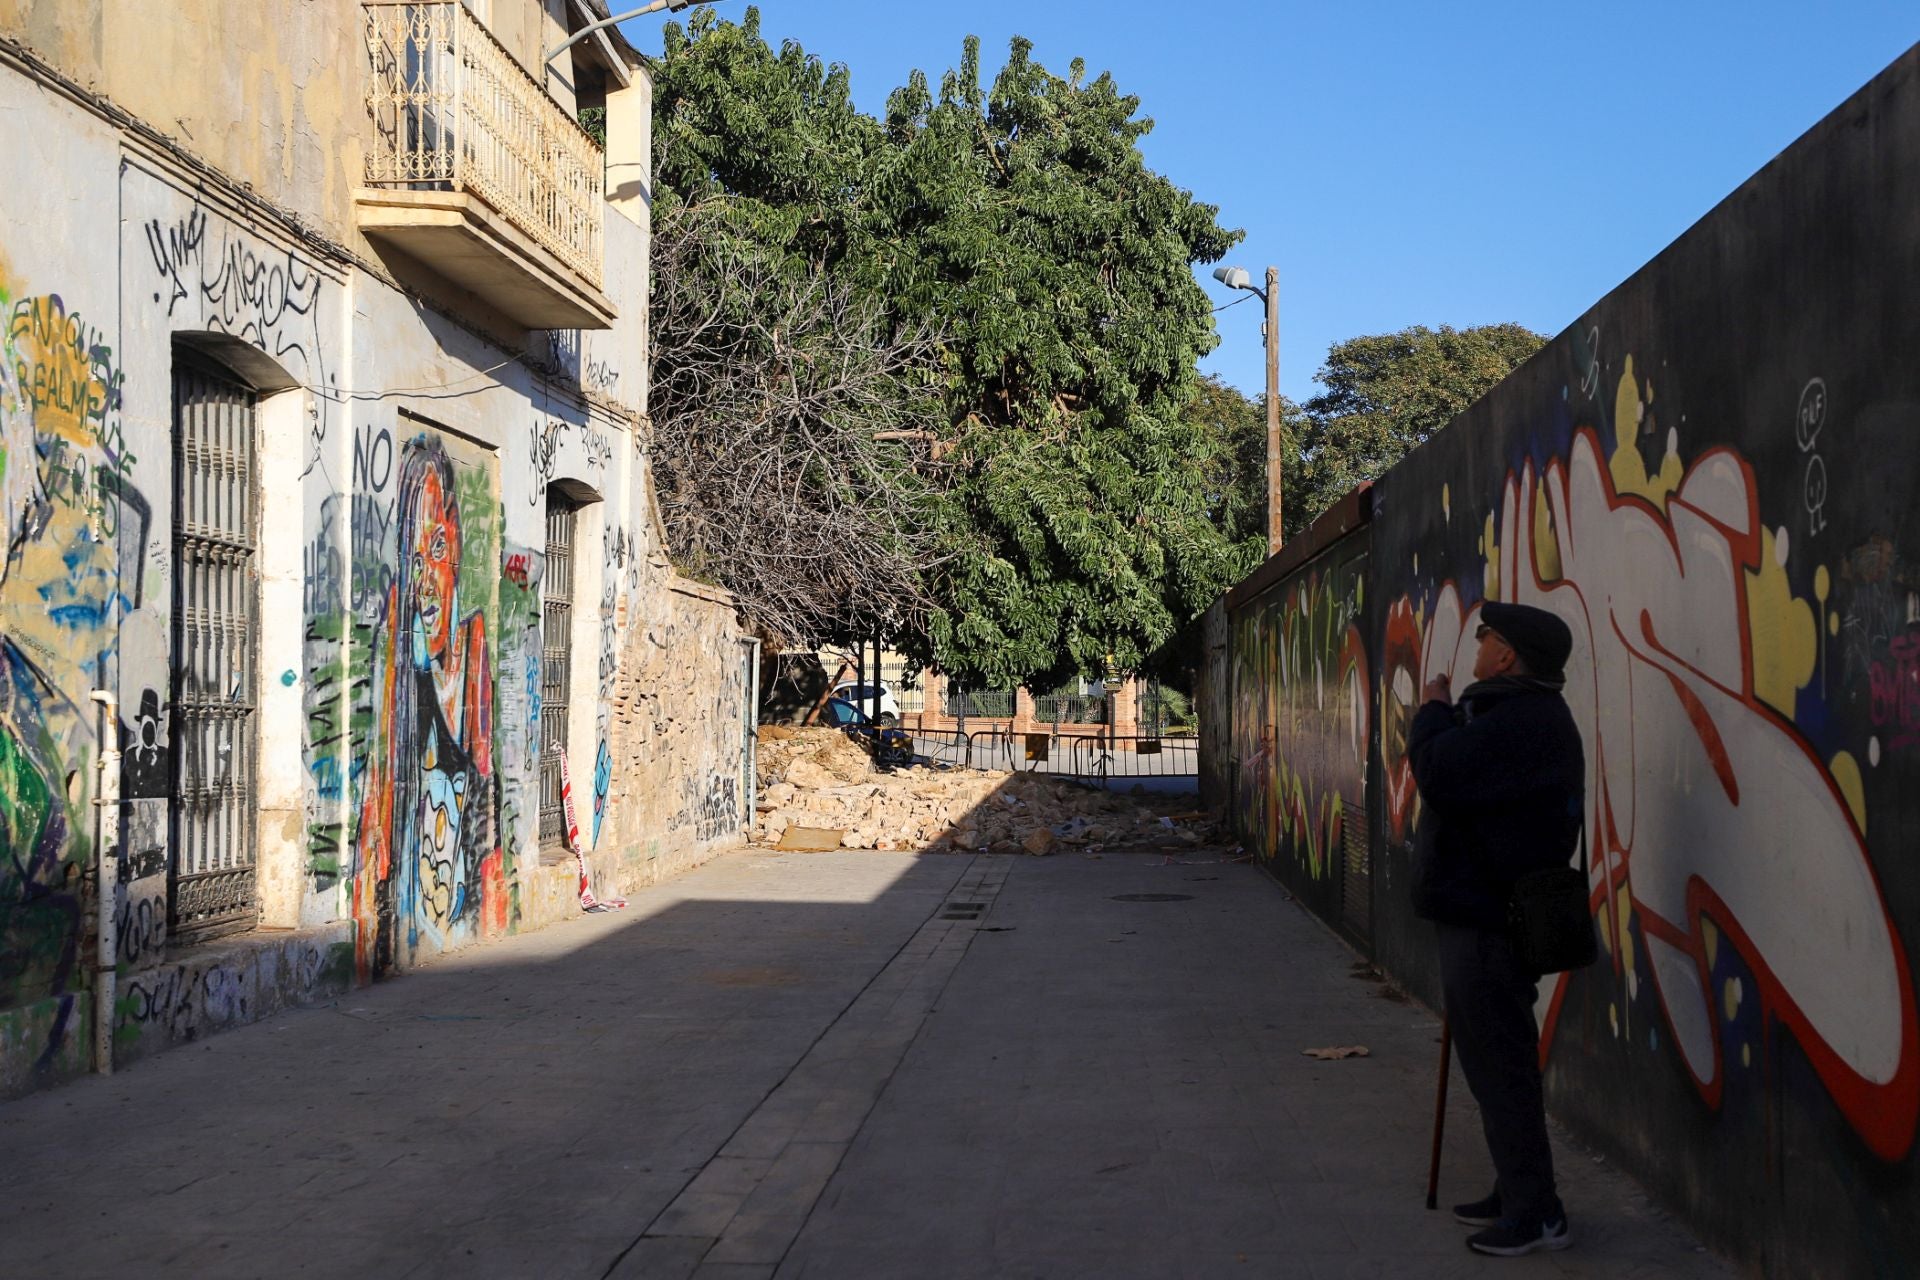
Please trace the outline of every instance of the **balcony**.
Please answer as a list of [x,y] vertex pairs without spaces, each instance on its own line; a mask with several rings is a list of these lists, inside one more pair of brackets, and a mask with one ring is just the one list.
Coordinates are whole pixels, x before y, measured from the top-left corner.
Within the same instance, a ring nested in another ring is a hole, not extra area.
[[366,103],[375,128],[363,185],[356,193],[357,223],[369,238],[396,248],[528,328],[608,328],[617,312],[602,292],[603,160],[601,149],[458,0],[364,0],[365,41],[372,68]]

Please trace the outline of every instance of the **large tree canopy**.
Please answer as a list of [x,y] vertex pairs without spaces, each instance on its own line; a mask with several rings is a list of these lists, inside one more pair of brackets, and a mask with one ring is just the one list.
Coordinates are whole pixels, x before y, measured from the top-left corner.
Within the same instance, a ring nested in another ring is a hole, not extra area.
[[[1106,74],[1089,81],[1078,61],[1064,80],[1034,62],[1021,39],[989,89],[982,86],[976,40],[934,94],[918,72],[891,96],[883,122],[851,106],[845,68],[825,65],[790,42],[776,53],[761,37],[755,9],[738,26],[699,10],[685,29],[670,23],[655,86],[655,163],[662,230],[715,198],[733,202],[735,218],[791,271],[826,280],[887,339],[934,334],[937,372],[920,383],[937,425],[921,465],[903,448],[902,475],[920,476],[936,456],[944,473],[930,517],[942,549],[921,564],[925,613],[845,617],[847,637],[883,629],[897,645],[966,679],[1040,684],[1114,660],[1133,669],[1247,566],[1231,525],[1218,522],[1216,438],[1187,411],[1196,389],[1195,360],[1215,343],[1208,302],[1191,267],[1220,257],[1238,237],[1217,225],[1217,211],[1150,171],[1137,146],[1152,124]],[[921,406],[901,403],[900,428],[923,431]],[[915,382],[906,367],[888,368],[905,397]],[[728,566],[710,557],[708,570],[728,582]]]
[[1542,346],[1546,339],[1514,323],[1464,328],[1414,326],[1396,333],[1356,337],[1334,345],[1316,376],[1326,391],[1307,402],[1301,442],[1302,476],[1287,494],[1289,531],[1302,528],[1356,485],[1374,479],[1481,397]]

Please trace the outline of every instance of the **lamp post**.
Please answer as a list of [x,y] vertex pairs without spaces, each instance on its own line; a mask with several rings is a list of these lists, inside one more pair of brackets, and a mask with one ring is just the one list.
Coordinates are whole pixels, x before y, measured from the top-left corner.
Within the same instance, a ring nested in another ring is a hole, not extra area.
[[1253,284],[1250,274],[1243,267],[1216,267],[1213,276],[1228,288],[1247,291],[1261,297],[1267,309],[1263,328],[1266,362],[1268,537],[1269,555],[1277,553],[1283,545],[1282,519],[1283,499],[1281,426],[1279,378],[1277,267],[1270,266],[1266,269],[1264,290]]
[[543,53],[541,63],[543,68],[571,46],[603,29],[632,19],[663,10],[677,13],[690,6],[696,0],[653,0],[652,3],[592,23],[574,33],[554,48]]

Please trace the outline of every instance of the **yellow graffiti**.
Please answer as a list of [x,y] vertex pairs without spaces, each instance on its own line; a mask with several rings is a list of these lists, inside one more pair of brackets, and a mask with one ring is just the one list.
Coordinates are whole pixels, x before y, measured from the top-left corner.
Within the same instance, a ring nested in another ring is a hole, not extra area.
[[1500,554],[1496,536],[1493,516],[1490,512],[1486,518],[1482,533],[1481,544],[1486,560],[1485,573],[1484,598],[1489,601],[1500,600]]
[[1534,567],[1543,582],[1551,583],[1562,579],[1562,569],[1557,535],[1547,501],[1545,485],[1536,489],[1533,514],[1533,551]]
[[1812,607],[1803,599],[1793,595],[1772,531],[1762,530],[1759,570],[1747,572],[1747,610],[1753,657],[1754,694],[1791,717],[1798,690],[1812,679],[1818,656],[1817,634]]
[[109,352],[98,329],[76,313],[69,313],[58,294],[23,298],[13,304],[7,323],[7,339],[11,349],[19,395],[33,408],[37,430],[80,446],[91,445],[116,400],[117,383]]
[[1858,763],[1849,752],[1841,751],[1832,758],[1829,767],[1832,778],[1846,801],[1861,834],[1865,834],[1867,827],[1863,778]]
[[[1641,496],[1664,510],[1668,499],[1684,479],[1685,469],[1677,452],[1677,433],[1668,432],[1665,455],[1657,472],[1649,474],[1638,442],[1642,432],[1653,425],[1635,382],[1633,358],[1629,355],[1617,389],[1613,423],[1615,448],[1608,462],[1616,492]],[[1652,400],[1652,388],[1648,386],[1647,401]]]

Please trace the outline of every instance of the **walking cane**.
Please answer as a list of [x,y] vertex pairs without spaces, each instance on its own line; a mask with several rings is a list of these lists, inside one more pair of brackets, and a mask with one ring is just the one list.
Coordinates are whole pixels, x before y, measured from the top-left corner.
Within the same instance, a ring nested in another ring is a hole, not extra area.
[[1451,1043],[1450,1018],[1443,1013],[1440,1063],[1429,1175],[1426,1196],[1426,1209],[1431,1210],[1437,1209],[1437,1193],[1446,1103],[1450,1073]]

